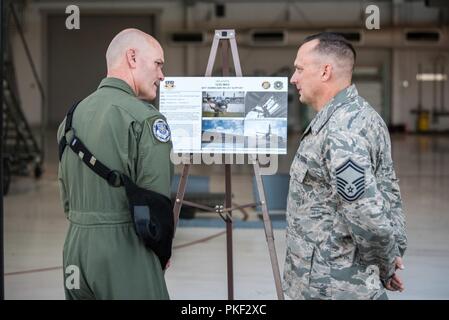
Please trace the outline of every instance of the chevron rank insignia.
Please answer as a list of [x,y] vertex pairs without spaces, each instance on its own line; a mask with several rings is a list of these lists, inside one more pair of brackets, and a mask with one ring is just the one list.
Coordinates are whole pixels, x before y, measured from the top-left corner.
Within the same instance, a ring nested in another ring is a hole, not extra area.
[[345,201],[352,202],[358,199],[364,194],[365,190],[365,169],[350,159],[349,159],[336,169],[337,187],[337,192]]

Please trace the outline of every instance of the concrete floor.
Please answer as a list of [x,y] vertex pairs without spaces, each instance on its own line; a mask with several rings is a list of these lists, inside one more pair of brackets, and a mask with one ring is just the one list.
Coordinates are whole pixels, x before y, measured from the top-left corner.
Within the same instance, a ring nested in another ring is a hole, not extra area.
[[[409,247],[405,257],[405,269],[402,274],[407,289],[401,294],[390,294],[390,299],[449,299],[449,136],[393,136],[393,154],[403,196],[409,242]],[[62,264],[62,250],[67,224],[60,205],[56,174],[57,167],[55,145],[51,142],[44,177],[38,181],[28,178],[14,178],[9,195],[4,200],[5,222],[5,295],[7,299],[63,299]],[[172,299],[227,299],[226,264],[226,239],[222,228],[180,227],[175,238],[175,248],[171,266],[166,273],[167,284]],[[268,252],[263,229],[234,228],[234,255],[235,299],[277,299]],[[252,202],[251,183],[252,173],[247,169],[237,168],[233,177],[233,190],[236,203]],[[275,242],[281,273],[285,254],[284,229],[275,229]],[[212,191],[222,190],[224,181],[220,167],[210,168]],[[282,158],[279,168],[281,172],[287,172],[291,156]],[[257,220],[256,214],[250,211],[250,220]],[[200,171],[205,174],[204,168],[194,169],[192,173]],[[241,215],[234,213],[238,220]],[[288,147],[295,149],[296,144]]]

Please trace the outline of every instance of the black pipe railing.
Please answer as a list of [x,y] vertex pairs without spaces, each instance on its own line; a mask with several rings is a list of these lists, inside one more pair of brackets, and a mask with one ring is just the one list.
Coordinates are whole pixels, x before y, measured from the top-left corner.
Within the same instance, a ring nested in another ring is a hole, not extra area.
[[36,67],[34,62],[26,40],[24,36],[23,29],[21,25],[16,11],[13,2],[10,2],[9,7],[14,21],[20,38],[26,54],[27,59],[31,68],[33,76],[38,88],[40,94],[41,100],[41,130],[40,149],[41,147],[40,153],[41,155],[40,160],[40,164],[42,164],[44,160],[45,152],[45,133],[46,121],[44,109],[45,107],[45,95],[42,83],[39,78]]

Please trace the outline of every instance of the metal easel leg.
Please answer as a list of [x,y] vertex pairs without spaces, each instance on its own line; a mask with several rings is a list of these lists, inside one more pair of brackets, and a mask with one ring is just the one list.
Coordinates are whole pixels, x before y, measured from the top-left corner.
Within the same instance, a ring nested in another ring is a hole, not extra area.
[[[234,300],[233,263],[233,232],[232,215],[232,211],[227,212],[226,225],[226,236],[227,258],[227,268],[228,290],[228,300]],[[231,165],[225,163],[225,207],[229,209],[232,205],[232,198]],[[222,70],[223,76],[229,76],[229,70],[228,47],[229,49],[228,41],[221,41],[222,57]],[[225,159],[228,157],[225,155]]]
[[257,188],[262,209],[263,219],[265,232],[272,268],[276,288],[277,296],[279,300],[284,300],[284,296],[282,288],[281,281],[280,272],[277,258],[274,241],[274,237],[273,233],[272,224],[268,213],[268,209],[265,197],[264,189],[262,179],[261,177],[259,164],[256,158],[252,156],[249,157],[252,159],[256,182]]
[[[228,76],[229,72],[228,50],[230,45],[236,76],[242,76],[242,72],[237,47],[235,36],[235,30],[215,30],[214,37],[206,69],[205,76],[211,76],[220,40],[230,40],[222,42],[222,66],[223,76]],[[252,160],[254,169],[259,197],[262,206],[265,234],[268,245],[278,299],[283,300],[284,296],[282,291],[280,273],[275,249],[272,225],[269,217],[259,165],[256,158],[249,156]],[[233,235],[232,212],[228,210],[226,222],[227,256],[228,300],[234,300],[233,272]],[[175,229],[179,219],[179,215],[182,204],[190,165],[184,165],[182,175],[179,182],[176,200],[174,208],[175,224]],[[232,208],[231,164],[225,164],[225,208]]]
[[[227,267],[228,289],[228,300],[234,300],[233,263],[233,232],[232,211],[227,212],[226,225],[226,230],[227,252]],[[231,173],[231,164],[225,164],[225,208],[232,208],[232,196]]]
[[178,224],[180,212],[181,209],[184,196],[188,177],[189,167],[190,169],[190,164],[185,164],[183,167],[182,174],[179,181],[177,193],[176,197],[173,211],[174,217],[174,234],[175,236],[177,226]]

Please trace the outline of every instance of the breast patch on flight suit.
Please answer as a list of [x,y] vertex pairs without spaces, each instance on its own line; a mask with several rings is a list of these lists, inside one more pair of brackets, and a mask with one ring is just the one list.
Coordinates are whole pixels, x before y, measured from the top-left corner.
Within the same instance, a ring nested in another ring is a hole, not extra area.
[[169,141],[170,141],[171,135],[170,129],[167,123],[164,119],[159,118],[154,121],[152,127],[152,131],[155,138],[159,141],[165,143]]
[[349,158],[340,166],[336,169],[337,191],[340,196],[345,200],[349,202],[352,202],[358,199],[364,194],[365,190],[365,169]]

